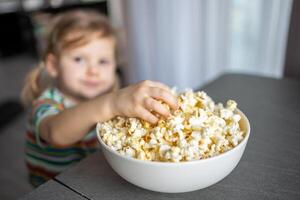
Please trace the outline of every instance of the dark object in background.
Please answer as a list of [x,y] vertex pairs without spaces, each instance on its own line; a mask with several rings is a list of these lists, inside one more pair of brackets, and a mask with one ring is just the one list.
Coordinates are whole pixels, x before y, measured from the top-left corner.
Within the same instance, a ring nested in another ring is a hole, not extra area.
[[11,122],[21,114],[23,113],[24,109],[21,103],[15,100],[9,100],[11,101],[7,101],[0,104],[0,130],[10,123]]
[[286,52],[286,56],[284,70],[284,76],[287,77],[294,78],[300,80],[300,26],[299,22],[300,16],[300,1],[293,1],[292,12],[291,11],[290,24]]
[[9,13],[5,14],[1,14],[0,17],[1,30],[0,33],[0,57],[7,57],[15,55],[20,53],[27,52],[31,52],[34,56],[35,52],[34,48],[35,46],[34,36],[32,32],[32,26],[29,18],[21,13]]
[[[41,27],[37,24],[31,19],[38,13],[55,14],[69,10],[76,9],[91,9],[96,10],[103,14],[108,15],[107,1],[97,1],[91,2],[69,1],[63,1],[62,5],[56,7],[52,7],[45,1],[45,5],[39,8],[31,10],[27,10],[21,6],[18,6],[15,10],[7,12],[1,12],[0,8],[0,21],[1,26],[0,31],[0,58],[3,57],[3,58],[12,56],[17,55],[21,53],[28,53],[37,58],[40,54],[39,50],[42,45],[37,43],[41,42],[39,32]],[[1,0],[0,1],[0,6],[1,8]]]

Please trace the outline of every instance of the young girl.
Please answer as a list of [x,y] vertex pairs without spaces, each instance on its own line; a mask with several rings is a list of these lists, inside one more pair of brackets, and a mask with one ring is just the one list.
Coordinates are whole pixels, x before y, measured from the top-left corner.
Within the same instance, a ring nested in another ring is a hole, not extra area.
[[22,101],[30,108],[29,117],[29,126],[26,139],[26,162],[29,172],[30,182],[36,187],[96,150],[98,143],[94,129],[97,122],[107,121],[117,116],[137,117],[152,123],[156,123],[159,116],[168,117],[169,111],[161,102],[168,104],[173,109],[177,109],[177,102],[167,86],[157,82],[145,81],[130,86],[123,89],[117,90],[116,67],[116,39],[114,31],[106,18],[92,11],[70,11],[56,17],[48,36],[48,42],[43,58],[43,62],[29,73],[22,94]]

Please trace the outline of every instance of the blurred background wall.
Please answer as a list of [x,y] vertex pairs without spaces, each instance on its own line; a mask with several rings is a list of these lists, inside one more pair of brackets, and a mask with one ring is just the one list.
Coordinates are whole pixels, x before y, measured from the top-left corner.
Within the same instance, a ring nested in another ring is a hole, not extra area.
[[122,57],[122,62],[120,66],[125,84],[133,83],[144,79],[149,79],[161,81],[171,86],[176,86],[180,89],[188,88],[198,88],[226,72],[245,73],[278,78],[292,77],[300,80],[300,1],[284,0],[179,0],[0,0],[0,160],[0,199],[15,199],[33,190],[27,181],[24,159],[24,140],[26,124],[26,115],[19,101],[19,96],[26,73],[36,65],[38,61],[45,44],[44,39],[45,27],[54,14],[72,9],[94,9],[108,16],[119,32]]
[[166,0],[162,1],[156,0],[149,1],[145,0],[118,0],[123,10],[123,17],[120,23],[127,30],[128,48],[128,63],[127,78],[131,83],[143,79],[152,79],[162,81],[172,86],[175,85],[181,88],[189,87],[196,88],[213,79],[225,72],[240,72],[280,78],[283,74],[284,62],[289,22],[292,4],[292,0],[254,0],[250,1],[240,0],[225,0],[221,1],[215,0]]

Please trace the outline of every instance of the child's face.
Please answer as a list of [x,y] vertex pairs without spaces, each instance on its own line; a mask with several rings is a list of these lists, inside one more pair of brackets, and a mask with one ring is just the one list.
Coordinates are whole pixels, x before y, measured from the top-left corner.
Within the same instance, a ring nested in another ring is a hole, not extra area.
[[59,87],[65,94],[72,98],[76,101],[80,101],[85,99],[89,99],[97,96],[106,92],[112,88],[115,82],[115,70],[116,66],[115,57],[115,41],[110,38],[99,38],[101,39],[96,39],[83,46],[69,50],[64,51],[60,57],[58,61],[58,71],[57,75]]

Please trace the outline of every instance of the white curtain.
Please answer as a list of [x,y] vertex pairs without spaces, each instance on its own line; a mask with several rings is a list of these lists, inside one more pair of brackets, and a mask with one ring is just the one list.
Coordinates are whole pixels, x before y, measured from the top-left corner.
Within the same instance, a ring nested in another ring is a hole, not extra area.
[[146,79],[161,81],[171,86],[176,86],[180,89],[187,88],[196,88],[226,72],[248,73],[274,77],[282,77],[283,67],[292,0],[189,0],[110,0],[111,14],[114,22],[120,28],[125,29],[127,64],[124,70],[127,81],[131,83]]

